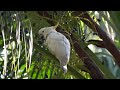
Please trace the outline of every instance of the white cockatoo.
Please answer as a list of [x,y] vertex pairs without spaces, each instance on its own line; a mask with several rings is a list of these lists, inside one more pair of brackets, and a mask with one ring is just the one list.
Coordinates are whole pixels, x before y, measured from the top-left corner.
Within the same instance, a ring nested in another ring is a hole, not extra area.
[[50,27],[45,27],[39,30],[39,33],[40,37],[44,38],[44,45],[47,46],[47,47],[52,54],[58,59],[60,63],[60,67],[61,67],[64,73],[67,73],[67,65],[69,61],[70,57],[70,43],[68,39],[62,34],[58,32],[55,30],[57,26],[52,26]]

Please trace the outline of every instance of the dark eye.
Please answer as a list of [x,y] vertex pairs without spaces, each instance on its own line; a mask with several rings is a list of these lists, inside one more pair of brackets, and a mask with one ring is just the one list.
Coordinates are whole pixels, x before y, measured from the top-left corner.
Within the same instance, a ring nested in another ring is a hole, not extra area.
[[43,30],[42,32],[44,32]]

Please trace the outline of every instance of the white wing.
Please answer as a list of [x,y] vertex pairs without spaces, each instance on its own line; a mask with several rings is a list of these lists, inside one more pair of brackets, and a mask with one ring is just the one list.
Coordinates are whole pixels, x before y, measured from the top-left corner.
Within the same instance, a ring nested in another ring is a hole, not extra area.
[[51,33],[46,40],[46,45],[49,49],[52,54],[56,56],[57,59],[59,59],[61,65],[63,66],[67,64],[69,60],[70,56],[70,44],[68,40],[65,36],[58,32],[54,32],[56,33]]

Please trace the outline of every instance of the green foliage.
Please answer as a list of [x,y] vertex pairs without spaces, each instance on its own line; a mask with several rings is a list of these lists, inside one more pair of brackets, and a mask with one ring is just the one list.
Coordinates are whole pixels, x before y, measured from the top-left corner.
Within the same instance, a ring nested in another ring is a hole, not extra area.
[[1,68],[1,76],[3,76],[3,78],[18,78],[22,75],[19,75],[20,73],[25,74],[21,72],[23,69],[24,68],[20,69],[22,66],[22,65],[26,64],[25,67],[26,71],[28,71],[31,63],[32,49],[33,47],[32,42],[33,44],[32,32],[32,28],[29,20],[24,17],[24,12],[6,11],[1,11],[0,19],[1,23],[0,22],[1,26],[0,30],[1,36],[0,40],[1,42],[1,58],[3,58],[3,60],[1,60],[1,66],[4,68]]
[[[71,14],[75,11],[47,11],[49,15],[51,15],[52,19],[39,15],[37,11],[17,12],[19,11],[0,11],[0,27],[1,25],[0,32],[0,65],[1,65],[0,69],[0,73],[1,77],[0,78],[13,79],[66,79],[92,79],[89,72],[91,72],[85,67],[84,63],[79,57],[75,51],[70,37],[70,33],[73,33],[79,41],[80,45],[86,52],[97,66],[104,75],[105,79],[109,79],[117,78],[116,73],[118,72],[111,73],[110,69],[105,65],[102,64],[103,59],[99,55],[103,56],[104,55],[113,59],[113,57],[103,50],[100,47],[100,50],[102,50],[102,53],[98,53],[97,51],[99,50],[90,48],[87,42],[88,40],[93,39],[98,40],[100,39],[98,35],[92,35],[95,33],[82,22],[79,17],[76,16],[76,17]],[[47,47],[43,46],[43,44],[39,42],[39,38],[38,33],[39,29],[43,28],[44,27],[50,26],[49,22],[46,20],[50,20],[54,22],[55,24],[59,22],[60,27],[64,29],[66,33],[66,37],[70,40],[71,44],[71,54],[70,61],[68,65],[68,73],[64,75],[60,67],[59,62],[48,50]],[[98,12],[101,18],[101,22],[98,22],[96,16],[94,20],[107,32],[105,33],[112,34],[106,30],[107,27],[106,22],[108,23],[108,27],[112,27],[113,31],[115,31],[111,33],[116,33],[117,36],[113,39],[118,48],[120,48],[119,37],[119,27],[117,23],[119,23],[119,12],[109,12],[110,16],[111,15],[110,19],[101,11],[102,12]],[[92,12],[88,12],[91,17],[95,16],[95,11],[90,11]],[[90,21],[86,19],[88,22]]]
[[[119,20],[119,16],[118,18],[119,12],[113,11],[108,11],[110,12],[106,11],[97,11],[99,12],[95,11],[97,12],[97,17],[100,17],[96,19],[100,19],[102,21],[97,21],[97,22],[100,26],[108,35],[113,41],[116,46],[117,46],[117,47],[119,51],[120,46],[119,39],[120,41],[119,33],[120,35],[119,30],[119,24],[118,26]],[[115,76],[113,77],[120,78],[120,76],[118,75],[120,71],[120,69],[116,63],[115,63],[114,59],[110,53],[104,48],[103,48],[93,47],[95,48],[90,48],[93,52],[93,49],[96,54],[100,59],[100,60],[102,63],[102,64],[106,65],[104,66],[108,68],[106,69],[110,69],[108,70]],[[108,76],[111,74],[107,75]]]

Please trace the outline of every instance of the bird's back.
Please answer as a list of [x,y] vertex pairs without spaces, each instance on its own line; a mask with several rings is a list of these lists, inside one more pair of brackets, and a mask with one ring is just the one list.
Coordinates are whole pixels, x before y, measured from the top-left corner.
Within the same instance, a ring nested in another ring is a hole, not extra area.
[[64,66],[69,60],[70,56],[70,44],[68,40],[65,36],[58,32],[54,32],[56,33],[51,33],[46,40],[47,44],[47,46],[52,54],[56,56],[57,59],[58,57],[59,61],[60,61],[60,60],[65,62],[63,62]]

